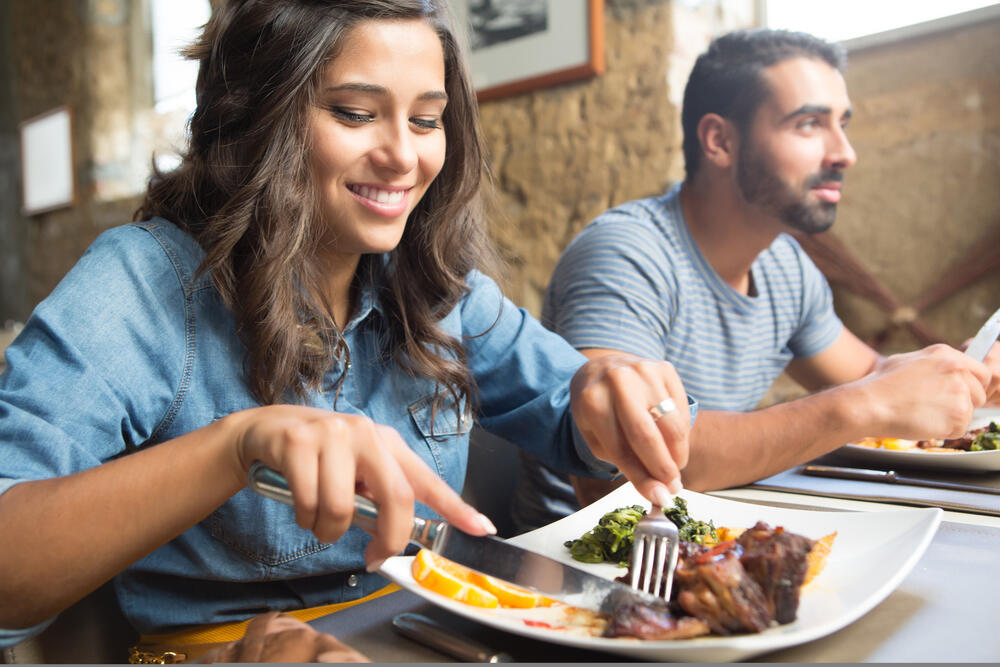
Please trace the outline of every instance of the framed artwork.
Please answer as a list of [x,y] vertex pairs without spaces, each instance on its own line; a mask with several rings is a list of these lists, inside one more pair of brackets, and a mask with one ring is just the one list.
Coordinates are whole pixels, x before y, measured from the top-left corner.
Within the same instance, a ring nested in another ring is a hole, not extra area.
[[72,205],[75,201],[75,182],[73,164],[71,111],[68,107],[62,106],[22,122],[20,126],[22,181],[22,212],[26,215],[33,215]]
[[604,72],[604,0],[451,0],[458,26],[467,26],[466,36],[469,51],[471,75],[479,101],[486,101],[594,76]]

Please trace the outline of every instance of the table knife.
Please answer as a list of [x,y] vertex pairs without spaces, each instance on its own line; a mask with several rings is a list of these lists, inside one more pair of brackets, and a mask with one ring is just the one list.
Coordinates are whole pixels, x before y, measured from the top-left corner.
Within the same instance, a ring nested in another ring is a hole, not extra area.
[[1000,308],[998,308],[983,325],[979,330],[966,349],[965,353],[977,361],[982,362],[989,350],[996,341],[1000,335]]
[[[443,521],[414,517],[410,541],[469,568],[559,600],[569,605],[613,615],[619,607],[631,603],[638,603],[657,608],[664,608],[666,602],[661,598],[644,593],[627,585],[599,576],[492,536],[478,537],[467,534]],[[289,505],[293,504],[292,496],[285,479],[281,474],[257,461],[251,467],[248,474],[250,488],[259,494]],[[378,511],[377,506],[367,498],[355,494],[354,525],[374,532]]]
[[1000,495],[1000,489],[990,487],[917,478],[898,475],[895,471],[886,471],[810,464],[803,467],[800,472],[810,475],[836,478],[918,486],[958,491],[981,493]]
[[392,622],[393,628],[400,634],[464,662],[474,662],[497,663],[515,661],[509,654],[495,650],[473,639],[456,634],[426,616],[410,612],[404,612],[395,616]]

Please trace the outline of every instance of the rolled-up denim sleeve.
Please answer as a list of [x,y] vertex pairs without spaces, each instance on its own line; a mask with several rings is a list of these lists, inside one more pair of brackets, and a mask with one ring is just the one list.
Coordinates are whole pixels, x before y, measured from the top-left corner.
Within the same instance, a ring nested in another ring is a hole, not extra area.
[[[545,328],[526,311],[504,298],[492,280],[475,273],[470,275],[471,291],[463,305],[463,324],[470,365],[480,391],[480,423],[485,429],[518,445],[558,471],[594,477],[614,477],[618,472],[616,468],[593,454],[573,420],[570,408],[570,380],[588,359],[558,335]],[[693,415],[698,404],[688,396]]]
[[0,648],[9,648],[25,640],[40,634],[50,625],[54,622],[55,616],[35,626],[23,629],[8,629],[0,628]]

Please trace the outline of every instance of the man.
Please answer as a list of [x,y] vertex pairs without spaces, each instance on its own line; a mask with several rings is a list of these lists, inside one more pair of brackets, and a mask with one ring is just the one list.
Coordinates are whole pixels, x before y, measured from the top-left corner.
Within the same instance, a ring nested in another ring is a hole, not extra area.
[[[715,40],[697,60],[686,87],[682,114],[686,180],[662,196],[627,203],[598,216],[567,248],[555,269],[543,307],[543,321],[591,358],[621,351],[672,361],[700,410],[691,434],[690,460],[682,475],[686,488],[708,490],[752,482],[806,461],[865,435],[916,438],[955,436],[965,431],[975,407],[1000,394],[1000,353],[995,345],[985,366],[946,346],[933,346],[917,352],[883,358],[844,327],[833,311],[829,284],[788,232],[819,233],[833,225],[846,171],[857,159],[845,133],[852,111],[842,73],[846,59],[842,48],[805,34],[759,29],[731,33]],[[514,517],[522,530],[541,525],[607,493],[613,486],[574,479],[576,494],[564,478],[529,459],[522,462],[522,491],[515,502]],[[753,410],[782,370],[815,394],[763,410]]]

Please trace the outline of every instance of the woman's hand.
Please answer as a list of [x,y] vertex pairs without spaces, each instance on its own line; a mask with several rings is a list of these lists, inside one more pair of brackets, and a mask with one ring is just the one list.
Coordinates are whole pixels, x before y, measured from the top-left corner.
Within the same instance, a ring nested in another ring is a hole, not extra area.
[[[643,496],[662,506],[671,506],[671,495],[681,490],[680,470],[687,464],[689,449],[690,412],[682,383],[671,363],[646,359],[623,353],[603,354],[589,355],[592,359],[576,373],[571,384],[571,405],[575,421],[594,455],[617,466]],[[656,418],[650,409],[668,397],[673,400],[677,410]]]
[[286,477],[293,496],[296,521],[299,526],[313,532],[320,541],[335,542],[351,527],[354,493],[366,496],[380,506],[376,530],[364,554],[369,570],[374,570],[387,558],[401,552],[406,546],[411,532],[415,499],[437,511],[448,522],[466,532],[477,535],[497,532],[488,519],[467,504],[410,449],[394,429],[378,424],[363,416],[338,413],[303,406],[275,405],[238,412],[226,418],[235,434],[237,469],[243,480],[253,462],[258,460],[279,471]]

